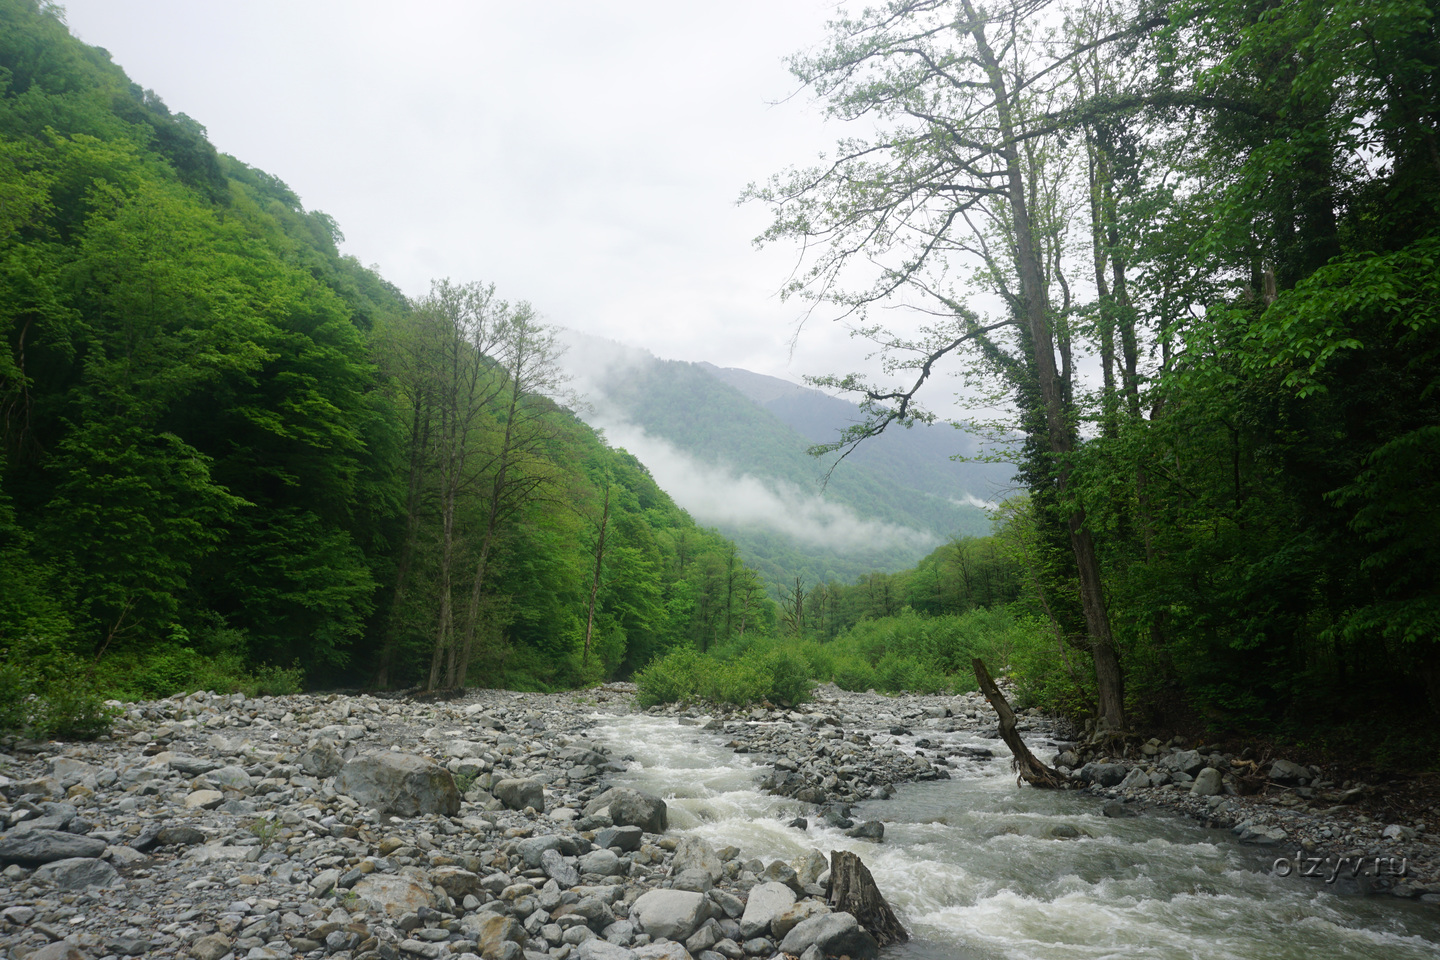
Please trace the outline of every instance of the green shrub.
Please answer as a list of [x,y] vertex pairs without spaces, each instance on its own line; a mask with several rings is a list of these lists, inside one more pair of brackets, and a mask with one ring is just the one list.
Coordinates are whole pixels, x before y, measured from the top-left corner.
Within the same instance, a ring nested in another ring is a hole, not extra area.
[[691,648],[685,647],[676,649],[654,660],[635,675],[634,680],[637,686],[637,702],[642,707],[691,699],[700,695],[701,678],[706,662],[698,652]]

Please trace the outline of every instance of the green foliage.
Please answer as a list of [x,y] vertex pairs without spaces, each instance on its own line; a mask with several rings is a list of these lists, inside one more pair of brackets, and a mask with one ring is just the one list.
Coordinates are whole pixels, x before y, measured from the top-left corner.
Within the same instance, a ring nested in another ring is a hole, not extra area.
[[809,699],[810,681],[806,662],[800,654],[787,648],[757,645],[732,658],[714,659],[690,648],[678,649],[654,661],[635,675],[637,702],[643,707],[690,700],[706,700],[740,706],[761,702],[796,704]]

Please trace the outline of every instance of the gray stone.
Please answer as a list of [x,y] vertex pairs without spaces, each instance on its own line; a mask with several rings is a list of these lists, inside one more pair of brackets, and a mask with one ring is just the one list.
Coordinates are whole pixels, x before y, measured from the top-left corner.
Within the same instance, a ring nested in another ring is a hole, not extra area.
[[1205,762],[1199,752],[1194,750],[1189,750],[1178,752],[1167,757],[1160,764],[1169,769],[1179,771],[1192,776],[1199,772],[1204,766]]
[[581,856],[578,861],[578,868],[581,874],[592,874],[602,876],[610,876],[623,875],[629,867],[617,855],[608,849],[600,849]]
[[206,842],[207,838],[203,832],[193,827],[184,825],[166,825],[156,831],[155,838],[158,845],[180,845],[189,846]]
[[1117,763],[1105,763],[1091,762],[1082,767],[1076,775],[1079,779],[1105,787],[1117,786],[1122,782],[1127,773],[1125,765]]
[[692,960],[691,954],[682,944],[671,941],[659,943],[653,943],[637,947],[633,951],[635,957],[639,960]]
[[608,790],[586,804],[583,811],[587,817],[608,809],[610,820],[616,825],[634,825],[649,833],[664,833],[668,826],[667,808],[664,801],[655,795],[629,788],[617,787]]
[[640,827],[631,825],[605,827],[597,832],[595,838],[596,845],[602,848],[615,847],[624,852],[632,852],[638,850],[642,844],[644,831]]
[[345,764],[335,781],[335,790],[383,813],[409,817],[427,814],[454,816],[459,812],[460,798],[453,777],[450,772],[427,758],[395,752],[375,751],[355,758]]
[[1220,792],[1222,781],[1221,771],[1212,767],[1206,767],[1198,773],[1190,791],[1192,796],[1214,796]]
[[575,868],[565,862],[561,854],[555,849],[546,849],[543,853],[541,859],[541,867],[548,877],[552,878],[562,887],[572,887],[580,883],[580,874]]
[[565,838],[554,834],[527,838],[520,841],[517,846],[517,851],[523,859],[527,867],[534,869],[542,866],[544,862],[544,853],[548,850],[560,851],[565,844]]
[[631,949],[610,943],[602,939],[592,939],[586,941],[578,946],[571,955],[578,960],[636,960],[636,954]]
[[477,939],[479,951],[484,960],[500,960],[505,943],[512,942],[523,947],[527,939],[525,929],[513,917],[493,915],[486,916],[481,925]]
[[864,821],[851,828],[844,831],[845,835],[852,838],[873,840],[878,841],[883,840],[884,834],[884,824],[880,821]]
[[350,890],[358,897],[393,919],[398,919],[410,913],[418,913],[421,907],[431,909],[435,906],[431,889],[409,876],[374,873],[363,878]]
[[724,876],[724,865],[714,850],[700,838],[686,837],[680,840],[676,847],[671,868],[673,874],[679,874],[689,870],[696,869],[706,871],[713,882],[719,882]]
[[828,868],[828,863],[824,855],[817,850],[810,850],[797,867],[797,876],[802,887],[816,884],[819,878]]
[[770,923],[771,935],[782,941],[794,927],[809,918],[831,912],[831,908],[826,904],[817,900],[807,899],[798,902],[775,916]]
[[503,779],[492,786],[492,793],[507,809],[521,811],[532,807],[538,812],[544,812],[543,784],[534,779]]
[[1103,815],[1108,818],[1125,818],[1134,817],[1138,815],[1136,811],[1132,810],[1130,806],[1118,800],[1110,800],[1105,803],[1102,808]]
[[783,940],[780,946],[782,952],[798,956],[804,954],[812,945],[828,956],[848,956],[855,960],[873,960],[878,954],[878,944],[868,932],[861,930],[857,920],[849,913],[839,912],[811,917],[796,925]]
[[772,919],[795,904],[797,895],[789,886],[782,882],[771,881],[756,885],[750,892],[745,911],[740,920],[741,934],[746,940],[761,935],[770,929]]
[[100,859],[76,857],[49,862],[36,870],[35,879],[53,883],[62,889],[75,890],[90,887],[111,887],[119,882],[118,872],[108,863]]
[[714,888],[714,882],[708,872],[703,869],[687,869],[672,877],[671,888],[674,889],[705,893]]
[[344,766],[344,759],[332,743],[323,740],[315,743],[300,756],[299,763],[302,772],[310,776],[324,778],[334,776],[340,772]]
[[189,950],[191,956],[199,960],[219,960],[231,951],[230,940],[226,936],[219,934],[213,934],[201,938],[192,943]]
[[661,889],[650,891],[640,896],[631,907],[630,916],[644,932],[653,937],[665,937],[672,940],[684,941],[698,928],[704,916],[705,895],[694,892]]
[[60,860],[74,858],[94,858],[103,855],[106,845],[103,840],[55,830],[37,829],[21,834],[12,833],[0,838],[0,863],[13,863],[25,866],[36,866]]
[[86,955],[73,944],[62,940],[44,946],[29,954],[27,960],[86,960]]
[[708,898],[719,907],[726,917],[735,920],[742,916],[745,908],[745,902],[727,891],[716,888],[707,893]]
[[1277,782],[1289,784],[1297,784],[1303,781],[1308,781],[1312,775],[1309,769],[1296,763],[1281,759],[1272,763],[1268,774],[1269,778]]

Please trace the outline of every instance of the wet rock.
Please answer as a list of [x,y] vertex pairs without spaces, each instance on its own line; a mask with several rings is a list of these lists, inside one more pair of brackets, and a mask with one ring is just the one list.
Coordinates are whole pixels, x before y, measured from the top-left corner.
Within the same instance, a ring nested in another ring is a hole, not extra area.
[[1126,804],[1118,800],[1110,800],[1105,803],[1102,808],[1103,815],[1108,818],[1127,818],[1137,816],[1139,813]]
[[852,838],[878,841],[883,840],[885,829],[882,821],[865,821],[845,831],[845,835]]
[[847,956],[855,960],[874,960],[878,955],[878,945],[871,935],[860,928],[857,920],[851,914],[840,912],[816,916],[807,919],[793,927],[780,945],[781,952],[798,956],[813,947],[828,956]]
[[667,808],[665,802],[653,794],[629,788],[617,787],[608,790],[586,804],[583,811],[587,817],[608,810],[608,815],[615,825],[630,825],[640,827],[644,832],[655,834],[664,833],[668,826]]
[[1084,781],[1104,787],[1116,786],[1123,781],[1128,772],[1124,764],[1091,762],[1086,764],[1079,770],[1077,777]]
[[578,871],[566,862],[557,849],[546,849],[541,855],[541,867],[545,872],[547,876],[553,879],[562,887],[568,888],[579,884],[581,879]]
[[430,814],[453,816],[460,811],[460,798],[453,777],[449,771],[425,757],[390,751],[374,751],[355,758],[345,764],[335,781],[335,790],[382,813],[408,817]]
[[831,908],[823,902],[811,898],[796,903],[787,909],[782,911],[772,918],[770,925],[770,933],[778,939],[783,940],[795,926],[809,918],[831,912]]

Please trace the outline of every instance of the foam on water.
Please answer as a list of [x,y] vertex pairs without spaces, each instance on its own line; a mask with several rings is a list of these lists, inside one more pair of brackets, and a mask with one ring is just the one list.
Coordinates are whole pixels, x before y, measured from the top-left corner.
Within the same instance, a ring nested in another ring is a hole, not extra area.
[[[672,831],[702,837],[715,846],[735,844],[746,858],[795,860],[809,851],[850,850],[860,855],[915,940],[886,953],[905,960],[1004,958],[1043,960],[1126,958],[1246,960],[1332,956],[1435,960],[1440,939],[1440,918],[1433,909],[1385,898],[1343,897],[1312,882],[1283,881],[1268,875],[1268,862],[1280,853],[1239,846],[1225,833],[1168,817],[1104,818],[1095,798],[1016,787],[1003,744],[963,734],[926,736],[953,746],[983,746],[997,753],[993,762],[964,761],[951,768],[953,780],[901,785],[892,799],[861,804],[855,818],[886,820],[886,839],[877,845],[813,823],[805,832],[784,825],[796,816],[813,815],[813,807],[759,793],[753,783],[765,770],[748,756],[731,754],[716,735],[663,718],[633,715],[606,719],[595,733],[610,743],[613,755],[634,757],[619,780],[666,797]],[[1057,836],[1051,831],[1062,825],[1076,829],[1078,837]]]

